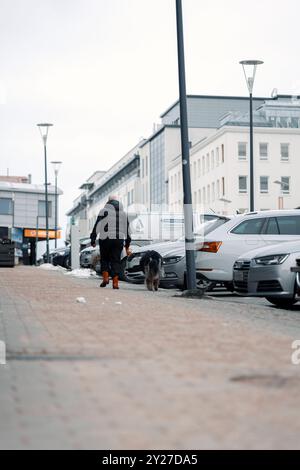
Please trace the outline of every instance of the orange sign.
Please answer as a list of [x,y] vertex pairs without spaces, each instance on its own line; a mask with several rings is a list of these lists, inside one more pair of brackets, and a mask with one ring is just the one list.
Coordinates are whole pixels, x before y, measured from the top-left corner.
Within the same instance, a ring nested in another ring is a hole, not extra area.
[[[24,237],[31,238],[47,239],[46,238],[46,230],[26,229],[24,229]],[[61,237],[61,232],[59,231],[57,231],[56,236],[55,238],[55,230],[50,230],[48,231],[49,237],[49,239],[56,239],[54,238],[60,239]]]

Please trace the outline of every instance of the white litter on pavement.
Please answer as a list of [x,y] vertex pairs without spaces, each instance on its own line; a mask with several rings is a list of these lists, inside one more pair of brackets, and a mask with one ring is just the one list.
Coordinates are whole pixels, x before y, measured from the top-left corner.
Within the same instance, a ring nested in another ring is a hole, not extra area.
[[122,305],[122,302],[115,302],[116,305]]
[[83,297],[78,297],[76,300],[77,303],[86,304],[87,302],[85,298]]

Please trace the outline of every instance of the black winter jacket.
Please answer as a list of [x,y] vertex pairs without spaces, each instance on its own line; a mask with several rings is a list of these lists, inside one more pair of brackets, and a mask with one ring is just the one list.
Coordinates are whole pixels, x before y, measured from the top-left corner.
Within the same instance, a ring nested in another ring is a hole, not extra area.
[[115,200],[111,200],[106,203],[104,207],[100,212],[95,223],[93,230],[90,236],[92,245],[96,240],[98,233],[100,240],[109,239],[121,239],[125,240],[125,247],[128,248],[131,242],[130,229],[127,213],[124,210],[122,205],[119,201]]

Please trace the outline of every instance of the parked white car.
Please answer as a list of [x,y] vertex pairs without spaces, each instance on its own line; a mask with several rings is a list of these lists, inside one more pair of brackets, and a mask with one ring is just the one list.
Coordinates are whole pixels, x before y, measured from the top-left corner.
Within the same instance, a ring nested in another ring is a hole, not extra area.
[[218,282],[223,282],[229,289],[233,289],[233,266],[238,257],[247,252],[254,249],[300,239],[300,210],[283,210],[279,211],[266,211],[246,214],[235,217],[212,232],[206,237],[203,245],[199,247],[196,259],[196,264],[197,274],[206,280]]

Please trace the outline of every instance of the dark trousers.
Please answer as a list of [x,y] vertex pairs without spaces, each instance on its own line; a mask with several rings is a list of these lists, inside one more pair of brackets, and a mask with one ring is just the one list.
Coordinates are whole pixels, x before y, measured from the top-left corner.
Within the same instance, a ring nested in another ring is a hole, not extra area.
[[124,245],[124,241],[120,239],[106,239],[99,241],[100,247],[100,254],[101,270],[102,272],[107,271],[113,277],[120,274],[121,268],[121,256]]

